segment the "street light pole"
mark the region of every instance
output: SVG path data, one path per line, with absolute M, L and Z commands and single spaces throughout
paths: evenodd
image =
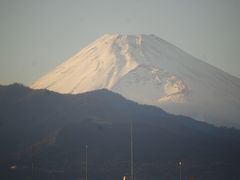
M 85 174 L 86 172 L 85 176 L 86 174 L 85 180 L 87 180 L 88 176 L 88 145 L 86 145 L 85 148 L 86 152 L 85 150 L 86 155 L 85 153 L 86 157 L 85 156 L 86 160 L 85 158 L 86 163 L 85 165 L 86 165 L 85 169 L 86 167 L 86 171 Z
M 31 166 L 32 174 L 32 178 L 33 180 L 35 179 L 34 175 L 35 174 L 34 170 L 35 172 L 34 167 L 34 148 L 32 144 L 31 149 Z
M 182 180 L 182 162 L 180 160 L 179 165 L 179 180 Z
M 130 122 L 131 136 L 131 180 L 134 180 L 133 173 L 133 125 L 132 118 Z

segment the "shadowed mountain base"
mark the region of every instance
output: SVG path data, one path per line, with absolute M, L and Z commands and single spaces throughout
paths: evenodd
M 220 128 L 182 116 L 177 116 L 169 114 L 156 107 L 137 104 L 107 90 L 102 90 L 76 95 L 62 95 L 44 90 L 31 90 L 20 85 L 0 86 L 0 141 L 2 145 L 0 152 L 0 179 L 59 179 L 85 179 L 85 145 L 88 144 L 88 179 L 108 180 L 121 179 L 124 175 L 129 176 L 130 172 L 130 120 L 133 120 L 134 175 L 136 179 L 142 180 L 177 179 L 179 175 L 178 161 L 182 161 L 182 179 L 213 180 L 240 179 L 239 173 L 240 132 L 234 129 Z M 9 168 L 16 164 L 16 168 Z

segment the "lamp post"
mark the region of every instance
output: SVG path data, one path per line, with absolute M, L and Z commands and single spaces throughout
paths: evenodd
M 130 134 L 131 132 L 131 138 L 130 136 L 131 140 L 131 180 L 134 180 L 133 173 L 133 123 L 131 118 L 130 125 L 130 132 L 131 130 Z
M 88 176 L 88 145 L 86 145 L 85 147 L 85 151 L 86 155 L 85 153 L 86 158 L 85 156 L 86 160 L 85 158 L 86 163 L 85 166 L 86 164 L 85 170 L 86 170 L 85 174 L 86 172 L 85 176 L 86 174 L 85 180 L 87 180 Z
M 181 161 L 177 164 L 179 164 L 179 180 L 182 180 L 182 162 Z

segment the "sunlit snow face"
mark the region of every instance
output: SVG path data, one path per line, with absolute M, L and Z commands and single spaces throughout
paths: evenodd
M 185 115 L 202 120 L 209 120 L 223 123 L 228 119 L 227 123 L 236 121 L 236 117 L 240 116 L 238 108 L 240 105 L 240 99 L 239 90 L 240 84 L 239 80 L 210 65 L 199 60 L 181 50 L 175 46 L 153 35 L 129 35 L 109 34 L 101 37 L 68 60 L 34 83 L 31 87 L 36 89 L 43 88 L 62 93 L 70 93 L 75 94 L 105 88 L 121 94 L 127 98 L 140 103 L 159 106 L 168 112 Z

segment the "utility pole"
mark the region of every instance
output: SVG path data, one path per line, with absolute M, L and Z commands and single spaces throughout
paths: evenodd
M 134 180 L 133 171 L 133 123 L 131 118 L 130 124 L 131 138 L 131 146 L 130 144 L 131 148 L 131 180 Z
M 86 145 L 85 147 L 85 151 L 86 155 L 85 153 L 86 157 L 85 156 L 86 160 L 85 158 L 86 163 L 85 165 L 86 165 L 85 169 L 86 167 L 86 172 L 85 176 L 86 174 L 85 180 L 87 180 L 88 176 L 88 145 Z

